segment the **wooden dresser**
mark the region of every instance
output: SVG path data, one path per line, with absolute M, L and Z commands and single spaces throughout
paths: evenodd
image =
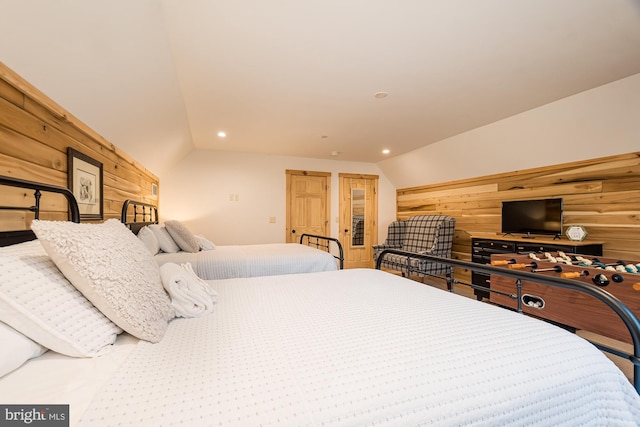
M 491 261 L 491 256 L 495 254 L 513 254 L 517 253 L 526 254 L 530 252 L 542 253 L 547 252 L 562 251 L 568 253 L 601 256 L 603 252 L 603 242 L 589 241 L 585 241 L 579 242 L 566 239 L 554 239 L 550 237 L 542 237 L 526 238 L 511 236 L 505 236 L 486 233 L 488 234 L 475 234 L 471 236 L 472 246 L 471 260 L 478 263 L 487 264 Z M 471 280 L 473 284 L 489 288 L 491 285 L 489 275 L 480 273 L 472 272 Z M 489 298 L 489 292 L 485 292 L 481 290 L 473 290 L 478 299 Z

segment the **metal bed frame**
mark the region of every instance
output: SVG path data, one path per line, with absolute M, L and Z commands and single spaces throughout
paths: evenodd
M 4 186 L 22 188 L 34 190 L 34 204 L 31 206 L 0 206 L 0 210 L 19 211 L 34 212 L 34 219 L 40 219 L 40 200 L 43 192 L 55 193 L 64 195 L 68 203 L 68 217 L 70 221 L 80 223 L 80 216 L 78 204 L 72 192 L 67 188 L 10 177 L 0 176 L 0 186 Z M 14 231 L 1 231 L 0 246 L 6 246 L 36 239 L 34 232 L 30 230 L 16 230 Z
M 121 222 L 131 229 L 136 235 L 143 226 L 158 223 L 158 209 L 155 205 L 130 199 L 126 199 L 124 203 L 121 212 Z M 331 253 L 331 244 L 334 243 L 337 248 L 339 255 L 333 255 L 339 263 L 340 269 L 343 269 L 344 263 L 344 257 L 343 248 L 339 240 L 329 237 L 310 234 L 301 234 L 299 243 L 321 249 Z M 130 215 L 129 210 L 130 206 L 133 210 L 133 219 L 129 221 Z
M 344 269 L 344 255 L 343 248 L 341 242 L 337 239 L 329 237 L 317 235 L 309 234 L 304 233 L 300 237 L 299 244 L 304 244 L 302 240 L 306 239 L 306 246 L 313 246 L 319 249 L 321 248 L 327 252 L 331 253 L 331 243 L 334 242 L 338 250 L 339 255 L 333 255 L 335 259 L 339 261 L 339 267 L 341 270 Z M 316 239 L 312 242 L 311 239 Z
M 382 251 L 376 263 L 376 269 L 381 269 L 381 261 L 386 254 L 397 254 L 407 256 L 407 266 L 412 272 L 419 272 L 410 267 L 410 260 L 414 258 L 448 265 L 452 267 L 458 267 L 488 274 L 495 274 L 516 279 L 516 294 L 509 294 L 473 284 L 460 281 L 450 276 L 445 277 L 428 275 L 446 280 L 449 291 L 454 293 L 454 286 L 458 284 L 485 291 L 497 293 L 517 300 L 517 312 L 524 314 L 522 308 L 522 282 L 526 280 L 549 286 L 566 289 L 583 293 L 593 297 L 606 304 L 623 321 L 629 332 L 633 345 L 633 355 L 614 348 L 591 341 L 590 342 L 600 350 L 630 360 L 633 365 L 633 384 L 636 390 L 640 395 L 640 322 L 634 313 L 620 300 L 608 292 L 594 285 L 574 280 L 542 275 L 518 270 L 510 270 L 492 266 L 428 255 L 414 253 L 393 249 L 387 249 Z
M 124 201 L 121 211 L 121 222 L 127 226 L 136 236 L 140 229 L 147 225 L 158 224 L 158 210 L 157 206 L 149 203 L 131 200 L 130 198 Z M 133 209 L 133 221 L 128 221 L 130 205 Z

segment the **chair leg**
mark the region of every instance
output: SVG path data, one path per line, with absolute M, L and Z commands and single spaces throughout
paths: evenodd
M 453 273 L 452 268 L 448 268 L 447 271 L 446 276 L 445 274 L 446 280 L 447 290 L 450 292 L 454 292 L 453 286 L 452 281 L 453 283 Z

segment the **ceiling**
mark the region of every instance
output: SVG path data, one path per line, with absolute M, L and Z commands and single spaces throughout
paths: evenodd
M 376 162 L 640 72 L 640 0 L 259 0 L 55 0 L 0 0 L 0 60 L 152 171 L 160 172 L 194 148 L 237 151 L 368 162 Z M 374 96 L 381 91 L 388 95 L 382 99 Z M 226 139 L 217 136 L 219 130 L 227 133 Z

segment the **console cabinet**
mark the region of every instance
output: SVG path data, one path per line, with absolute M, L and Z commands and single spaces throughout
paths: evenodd
M 561 252 L 598 256 L 602 256 L 603 246 L 601 242 L 578 242 L 566 240 L 553 240 L 549 238 L 522 238 L 507 236 L 500 237 L 484 236 L 472 236 L 472 254 L 471 258 L 472 262 L 487 264 L 491 263 L 491 255 L 496 254 L 506 254 L 513 253 L 520 254 L 552 252 L 563 251 Z M 490 289 L 490 275 L 474 272 L 472 272 L 471 280 L 473 284 L 485 287 Z M 489 298 L 490 293 L 482 290 L 474 289 L 474 293 L 477 299 Z

